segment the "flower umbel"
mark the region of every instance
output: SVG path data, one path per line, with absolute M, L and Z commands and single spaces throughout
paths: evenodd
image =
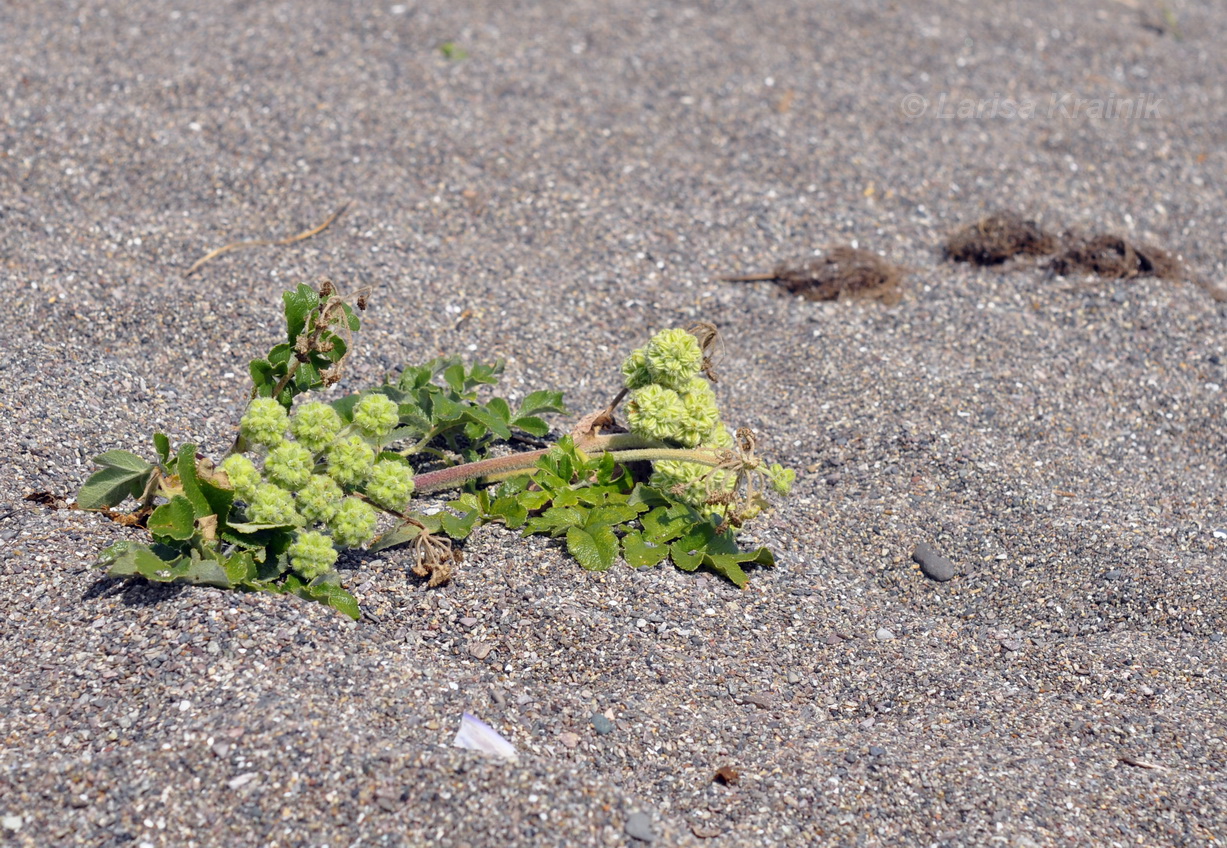
M 284 438 L 288 423 L 288 415 L 280 403 L 271 398 L 254 398 L 240 421 L 240 433 L 249 442 L 267 447 L 276 447 Z
M 317 531 L 300 532 L 288 549 L 291 566 L 303 579 L 310 581 L 330 571 L 338 558 L 338 553 L 335 549 L 329 536 Z
M 397 404 L 383 394 L 373 393 L 362 397 L 354 407 L 353 422 L 362 433 L 372 438 L 383 438 L 394 430 L 399 421 L 399 410 Z
M 332 406 L 321 402 L 310 402 L 300 406 L 290 418 L 290 429 L 295 438 L 313 453 L 318 454 L 322 452 L 329 446 L 340 431 L 343 425 L 340 415 Z

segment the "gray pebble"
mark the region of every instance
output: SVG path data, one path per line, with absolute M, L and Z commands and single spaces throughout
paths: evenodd
M 647 814 L 641 812 L 631 813 L 626 822 L 625 827 L 626 833 L 633 838 L 641 841 L 650 843 L 656 840 L 657 835 L 653 829 L 651 819 Z
M 593 713 L 590 719 L 591 723 L 598 734 L 604 736 L 610 734 L 614 729 L 614 723 L 607 717 L 600 713 Z
M 895 639 L 895 634 L 890 630 L 886 628 L 879 628 L 875 633 L 875 638 L 881 641 L 889 641 Z
M 922 572 L 925 576 L 937 582 L 946 582 L 952 579 L 956 572 L 954 564 L 947 558 L 941 555 L 926 543 L 922 542 L 916 544 L 912 554 L 912 559 L 919 564 Z
M 868 750 L 871 757 L 876 757 L 883 756 L 886 752 L 884 748 L 874 745 L 876 746 L 870 746 Z

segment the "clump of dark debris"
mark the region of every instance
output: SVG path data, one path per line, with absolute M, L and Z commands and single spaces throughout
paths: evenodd
M 1012 211 L 1004 211 L 989 215 L 953 234 L 943 246 L 948 259 L 984 266 L 1001 264 L 1016 256 L 1023 255 L 1035 256 L 1053 254 L 1058 248 L 1058 239 L 1043 229 L 1037 222 Z
M 1104 278 L 1121 279 L 1150 276 L 1166 280 L 1179 279 L 1182 275 L 1182 267 L 1179 261 L 1163 249 L 1149 245 L 1136 245 L 1119 236 L 1102 234 L 1079 239 L 1071 238 L 1062 252 L 1051 260 L 1048 268 L 1054 275 L 1067 276 L 1082 274 L 1093 274 Z
M 844 245 L 827 248 L 819 255 L 799 262 L 778 264 L 771 272 L 749 275 L 720 277 L 722 281 L 736 282 L 771 281 L 791 293 L 812 301 L 836 300 L 845 297 L 876 298 L 889 305 L 897 304 L 902 296 L 902 281 L 907 270 L 870 251 Z

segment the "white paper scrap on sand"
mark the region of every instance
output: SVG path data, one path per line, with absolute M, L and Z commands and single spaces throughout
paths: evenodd
M 462 716 L 460 727 L 454 740 L 454 746 L 505 758 L 514 761 L 518 760 L 518 754 L 514 746 L 491 727 L 465 711 Z

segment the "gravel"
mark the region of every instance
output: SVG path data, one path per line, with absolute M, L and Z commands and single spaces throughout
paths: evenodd
M 945 3 L 568 4 L 162 3 L 9 5 L 0 68 L 0 464 L 0 840 L 13 845 L 630 845 L 867 845 L 1210 845 L 1227 830 L 1227 712 L 1224 708 L 1227 306 L 1210 295 L 1225 280 L 1224 7 L 1168 2 L 1178 31 L 1129 4 L 1082 1 L 951 11 Z M 101 547 L 139 535 L 98 515 L 64 508 L 102 450 L 149 454 L 155 429 L 217 458 L 229 443 L 247 391 L 246 362 L 277 341 L 281 290 L 325 276 L 372 293 L 345 389 L 443 353 L 506 358 L 505 393 L 562 387 L 576 417 L 609 401 L 622 357 L 654 329 L 708 319 L 722 329 L 718 392 L 727 421 L 758 430 L 760 451 L 799 470 L 795 493 L 745 534 L 778 556 L 743 592 L 709 575 L 660 568 L 585 573 L 556 544 L 487 526 L 473 536 L 452 584 L 426 592 L 399 551 L 346 556 L 342 574 L 366 613 L 359 624 L 305 601 L 107 580 L 89 567 Z M 1051 227 L 1110 232 L 1179 252 L 1200 282 L 1047 277 L 1037 263 L 980 269 L 944 261 L 939 246 L 953 230 L 1006 206 Z M 716 276 L 766 269 L 839 242 L 873 250 L 910 269 L 901 303 L 795 301 L 769 283 L 719 283 Z M 516 764 L 450 746 L 466 710 L 517 747 Z M 229 241 L 283 238 L 316 226 L 347 199 L 353 206 L 314 238 L 229 252 L 184 279 L 194 261 Z M 942 583 L 911 561 L 919 539 L 959 569 Z M 733 785 L 711 779 L 725 765 L 740 776 Z

